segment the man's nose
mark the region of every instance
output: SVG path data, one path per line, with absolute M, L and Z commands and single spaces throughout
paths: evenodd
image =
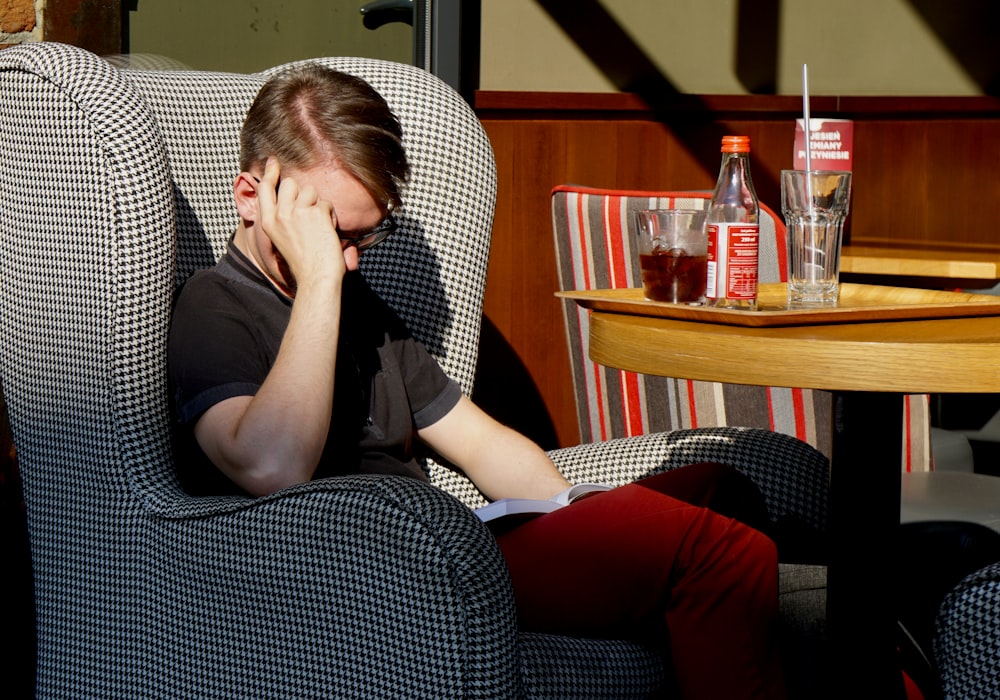
M 342 241 L 343 251 L 347 270 L 352 271 L 358 269 L 360 257 L 360 253 L 357 248 L 357 247 L 350 243 Z

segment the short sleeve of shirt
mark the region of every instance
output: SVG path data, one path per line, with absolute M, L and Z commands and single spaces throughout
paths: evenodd
M 211 406 L 227 398 L 255 394 L 266 377 L 274 360 L 290 315 L 290 304 L 271 289 L 240 279 L 238 270 L 225 275 L 214 269 L 196 273 L 186 283 L 174 309 L 168 347 L 168 366 L 174 408 L 181 424 L 192 424 Z
M 414 338 L 407 327 L 399 318 L 370 288 L 360 275 L 351 275 L 346 289 L 350 302 L 343 313 L 341 334 L 350 350 L 362 376 L 372 378 L 372 414 L 385 411 L 404 403 L 408 406 L 413 428 L 420 429 L 431 425 L 448 413 L 457 403 L 461 395 L 460 387 L 444 373 L 435 359 L 420 342 Z

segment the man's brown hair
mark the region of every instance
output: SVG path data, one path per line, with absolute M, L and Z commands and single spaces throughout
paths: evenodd
M 362 79 L 315 63 L 310 63 L 290 69 L 272 78 L 262 87 L 247 114 L 240 136 L 240 168 L 248 172 L 255 165 L 262 169 L 268 157 L 273 156 L 284 166 L 305 169 L 333 159 L 345 168 L 369 190 L 375 200 L 391 210 L 401 204 L 401 192 L 409 176 L 409 166 L 402 143 L 402 128 L 381 95 Z

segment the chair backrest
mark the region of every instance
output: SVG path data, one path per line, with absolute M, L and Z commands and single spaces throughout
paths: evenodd
M 827 392 L 790 388 L 745 386 L 648 376 L 604 367 L 589 360 L 589 312 L 567 300 L 563 307 L 581 438 L 585 442 L 677 429 L 726 425 L 754 427 L 777 431 L 803 439 L 830 457 L 832 396 Z M 554 237 L 560 290 L 641 287 L 635 231 L 636 211 L 648 208 L 706 208 L 712 193 L 701 191 L 630 191 L 561 184 L 551 192 Z M 785 226 L 779 215 L 761 203 L 759 271 L 761 283 L 787 280 L 787 246 Z M 927 396 L 916 396 L 907 400 L 906 449 L 902 468 L 923 470 L 929 461 Z
M 101 620 L 127 618 L 129 611 L 106 607 L 118 588 L 150 585 L 132 562 L 146 556 L 142 532 L 153 516 L 165 521 L 202 514 L 220 499 L 192 499 L 180 490 L 173 468 L 165 367 L 167 329 L 174 291 L 196 268 L 213 265 L 237 223 L 229 189 L 237 173 L 237 133 L 248 106 L 268 75 L 122 70 L 79 48 L 44 41 L 0 50 L 0 375 L 24 486 L 36 588 L 40 677 L 54 684 L 60 668 L 84 668 L 67 658 L 86 657 L 85 647 L 106 642 Z M 373 60 L 328 58 L 323 62 L 367 79 L 384 95 L 401 120 L 414 175 L 400 211 L 400 232 L 363 257 L 366 274 L 468 394 L 472 389 L 495 194 L 495 168 L 490 144 L 470 107 L 444 83 L 419 68 Z M 469 481 L 435 465 L 434 480 L 474 502 L 479 497 Z

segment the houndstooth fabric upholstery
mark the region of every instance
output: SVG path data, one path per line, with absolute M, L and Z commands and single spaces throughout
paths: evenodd
M 173 473 L 165 385 L 166 331 L 174 288 L 196 267 L 213 263 L 235 223 L 227 189 L 235 174 L 234 134 L 263 77 L 184 73 L 123 74 L 81 49 L 44 43 L 18 46 L 0 54 L 0 365 L 27 503 L 37 609 L 37 695 L 41 697 L 516 697 L 523 694 L 511 591 L 496 544 L 467 507 L 446 493 L 408 479 L 359 477 L 312 483 L 261 499 L 186 497 Z M 385 277 L 389 286 L 408 278 L 439 283 L 422 298 L 448 302 L 436 317 L 419 303 L 411 311 L 442 360 L 468 391 L 471 381 L 493 198 L 492 154 L 469 109 L 416 69 L 347 61 L 385 86 L 398 79 L 397 99 L 409 135 L 430 126 L 432 134 L 412 137 L 423 200 L 408 205 L 402 239 L 423 251 L 422 267 Z M 432 250 L 440 241 L 461 241 L 458 253 Z M 451 196 L 456 210 L 426 213 Z M 398 250 L 389 245 L 381 263 L 387 270 Z M 449 282 L 438 281 L 437 271 L 449 271 Z M 461 152 L 453 145 L 470 135 Z
M 655 433 L 588 444 L 549 453 L 562 471 L 573 482 L 599 482 L 621 485 L 655 473 L 702 461 L 730 464 L 753 480 L 764 496 L 772 521 L 788 516 L 818 531 L 826 529 L 829 465 L 825 456 L 793 437 L 754 428 L 717 427 Z
M 935 625 L 934 656 L 940 672 L 946 700 L 984 699 L 1000 697 L 1000 562 L 990 565 L 966 577 L 946 596 L 939 610 Z

